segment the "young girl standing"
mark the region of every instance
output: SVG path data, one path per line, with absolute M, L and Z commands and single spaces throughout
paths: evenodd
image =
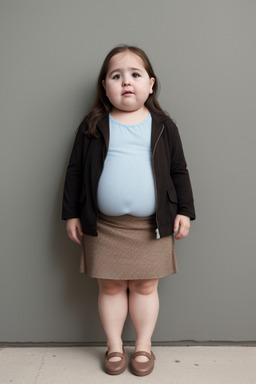
M 108 350 L 105 355 L 104 366 L 106 372 L 110 374 L 120 374 L 126 369 L 126 357 L 122 341 L 122 331 L 129 310 L 136 334 L 135 351 L 131 360 L 131 370 L 136 375 L 142 376 L 152 373 L 155 357 L 151 349 L 151 340 L 158 316 L 159 304 L 157 287 L 159 278 L 177 272 L 173 235 L 179 240 L 188 235 L 191 220 L 195 219 L 193 198 L 189 176 L 177 127 L 167 114 L 162 110 L 157 100 L 158 81 L 146 53 L 136 47 L 121 45 L 110 51 L 103 64 L 98 78 L 96 99 L 93 107 L 79 126 L 67 171 L 64 190 L 62 219 L 66 220 L 67 233 L 70 239 L 82 245 L 81 271 L 98 280 L 99 288 L 98 308 L 100 316 L 107 339 Z

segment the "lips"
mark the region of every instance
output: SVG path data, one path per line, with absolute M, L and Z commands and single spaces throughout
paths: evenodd
M 134 93 L 130 91 L 126 91 L 121 94 L 123 95 L 131 95 Z

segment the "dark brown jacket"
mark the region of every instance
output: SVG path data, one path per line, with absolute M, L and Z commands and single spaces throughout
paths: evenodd
M 188 216 L 191 220 L 195 220 L 195 213 L 191 185 L 186 163 L 178 130 L 174 122 L 167 116 L 161 116 L 151 113 L 152 119 L 151 147 L 152 153 L 152 165 L 155 184 L 156 206 L 156 231 L 162 238 L 173 233 L 174 220 L 177 214 Z M 64 190 L 63 201 L 62 219 L 80 218 L 82 226 L 83 232 L 88 235 L 97 236 L 97 218 L 98 214 L 97 193 L 98 183 L 101 175 L 109 144 L 109 117 L 107 116 L 100 121 L 97 127 L 99 134 L 98 138 L 90 138 L 84 133 L 87 125 L 86 120 L 82 122 L 78 130 L 67 170 Z

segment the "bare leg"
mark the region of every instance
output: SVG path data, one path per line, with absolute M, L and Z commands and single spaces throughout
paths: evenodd
M 102 323 L 107 339 L 108 353 L 116 352 L 123 353 L 122 333 L 124 325 L 128 312 L 128 308 L 127 281 L 121 280 L 116 280 L 98 279 L 99 289 L 99 293 L 98 304 L 99 312 Z M 110 361 L 116 361 L 120 358 L 114 358 Z
M 141 280 L 129 281 L 128 285 L 130 290 L 129 303 L 129 308 L 130 314 L 136 333 L 136 337 L 135 352 L 140 351 L 145 351 L 150 353 L 151 349 L 151 341 L 152 335 L 154 331 L 158 316 L 159 310 L 159 300 L 157 286 L 158 288 L 158 279 L 153 279 L 149 280 Z M 136 360 L 142 362 L 147 360 L 147 358 L 142 356 L 138 356 Z

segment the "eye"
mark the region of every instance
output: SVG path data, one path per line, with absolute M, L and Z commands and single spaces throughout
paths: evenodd
M 132 76 L 133 77 L 135 78 L 139 78 L 141 76 L 137 73 L 133 73 Z
M 113 76 L 113 79 L 116 80 L 120 79 L 121 76 L 118 74 L 117 74 Z

